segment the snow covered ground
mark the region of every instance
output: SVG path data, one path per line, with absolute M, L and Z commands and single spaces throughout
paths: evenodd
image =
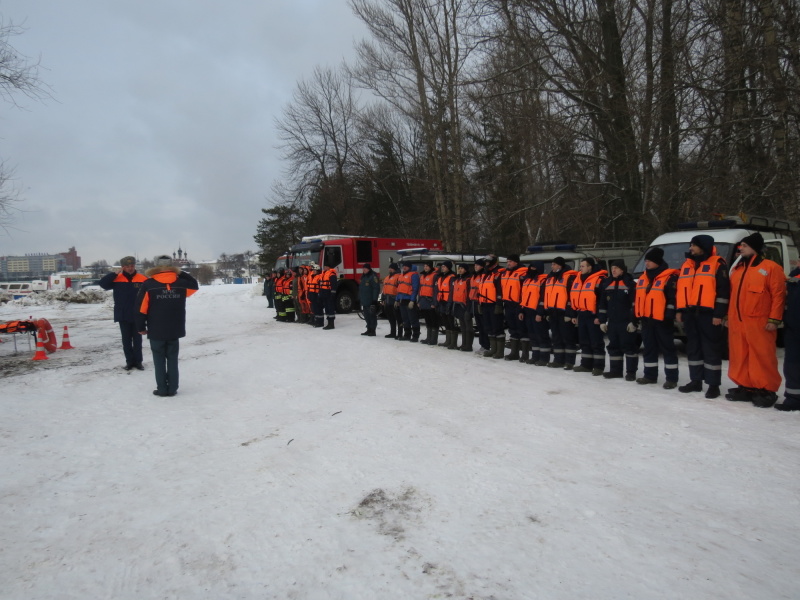
M 12 343 L 0 343 L 0 582 L 0 599 L 428 599 L 799 598 L 800 481 L 797 475 L 800 415 L 624 382 L 482 358 L 476 355 L 384 339 L 388 326 L 382 321 L 376 338 L 362 337 L 363 323 L 355 314 L 338 317 L 333 332 L 275 322 L 256 286 L 206 286 L 188 301 L 188 337 L 181 341 L 181 388 L 174 398 L 153 397 L 154 379 L 148 350 L 144 372 L 125 372 L 111 305 L 0 306 L 0 319 L 47 317 L 59 336 L 67 324 L 74 350 L 54 352 L 48 361 L 33 362 L 27 351 L 14 357 Z

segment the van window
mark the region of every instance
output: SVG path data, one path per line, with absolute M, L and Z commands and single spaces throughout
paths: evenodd
M 372 252 L 372 241 L 368 240 L 357 240 L 356 243 L 356 261 L 359 263 L 373 263 Z
M 766 258 L 775 262 L 779 265 L 783 266 L 783 249 L 781 244 L 777 241 L 773 242 L 767 242 L 764 249 L 764 254 Z
M 676 269 L 680 269 L 686 259 L 686 255 L 689 250 L 689 242 L 679 242 L 681 243 L 664 244 L 659 246 L 664 250 L 664 261 L 668 264 L 669 268 Z M 733 254 L 734 244 L 728 243 L 715 243 L 718 255 L 724 258 L 729 268 L 734 260 Z M 632 272 L 634 276 L 638 276 L 645 270 L 644 263 L 644 257 L 653 247 L 646 250 L 635 266 Z

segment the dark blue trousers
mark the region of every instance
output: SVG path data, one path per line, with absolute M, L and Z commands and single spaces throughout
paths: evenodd
M 520 339 L 523 337 L 524 323 L 519 320 L 519 316 L 521 308 L 520 305 L 512 302 L 504 302 L 504 312 L 505 324 L 507 325 L 510 339 Z
M 683 312 L 683 325 L 687 340 L 686 348 L 689 368 L 689 374 L 691 381 L 704 382 L 709 385 L 721 385 L 722 358 L 726 333 L 722 325 L 715 326 L 712 322 L 713 317 L 711 313 L 699 312 L 689 309 Z
M 784 331 L 784 339 L 785 349 L 783 370 L 785 379 L 785 398 L 800 402 L 800 330 L 789 328 Z
M 179 384 L 178 356 L 179 354 L 179 339 L 169 340 L 151 340 L 149 341 L 153 359 L 156 382 L 158 391 L 162 393 L 173 394 L 177 392 Z
M 664 358 L 664 370 L 667 381 L 678 382 L 678 358 L 674 340 L 673 321 L 659 321 L 648 318 L 642 318 L 642 326 L 644 377 L 654 380 L 658 380 L 658 358 L 660 353 Z
M 123 349 L 127 365 L 141 364 L 143 359 L 142 352 L 142 335 L 138 333 L 136 326 L 134 322 L 129 322 L 121 321 L 119 324 L 121 335 Z
M 639 358 L 636 334 L 627 331 L 628 322 L 609 322 L 607 334 L 608 338 L 607 352 L 609 357 L 609 372 L 621 375 L 623 372 L 623 361 L 625 373 L 636 374 L 638 367 Z
M 553 362 L 557 364 L 568 365 L 575 365 L 577 350 L 577 331 L 575 325 L 565 320 L 565 311 L 556 309 L 549 310 L 549 324 L 552 337 L 553 353 Z
M 528 338 L 531 343 L 531 360 L 534 362 L 543 360 L 548 362 L 552 351 L 548 323 L 546 320 L 536 321 L 536 309 L 523 308 L 525 334 L 523 334 L 523 339 Z
M 581 354 L 581 365 L 586 368 L 593 369 L 604 369 L 605 363 L 605 351 L 603 334 L 599 326 L 594 323 L 596 316 L 592 313 L 585 311 L 578 313 L 578 335 Z

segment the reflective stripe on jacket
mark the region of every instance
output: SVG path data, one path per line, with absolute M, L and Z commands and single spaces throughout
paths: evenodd
M 581 275 L 574 279 L 570 295 L 570 302 L 573 309 L 577 311 L 585 311 L 593 314 L 597 312 L 597 289 L 600 283 L 607 275 L 607 271 L 601 270 L 589 274 L 584 280 Z
M 437 296 L 437 302 L 442 303 L 447 303 L 450 299 L 451 282 L 452 282 L 455 276 L 451 273 L 446 274 L 448 275 L 441 276 L 436 280 Z
M 541 274 L 533 278 L 527 278 L 522 281 L 522 298 L 520 303 L 522 307 L 536 310 L 539 304 L 541 298 L 542 282 L 546 279 L 547 275 L 545 274 Z
M 675 269 L 666 269 L 658 274 L 652 282 L 650 280 L 646 270 L 640 277 L 637 283 L 635 299 L 635 315 L 638 319 L 643 317 L 661 321 L 665 320 L 666 312 L 669 307 L 666 292 L 668 284 L 670 278 L 676 276 L 679 272 Z
M 725 268 L 725 263 L 721 257 L 715 254 L 698 264 L 694 259 L 688 257 L 681 268 L 677 285 L 676 308 L 681 309 L 689 307 L 698 307 L 714 309 L 717 299 L 717 282 L 716 277 L 719 268 Z
M 565 310 L 567 306 L 569 298 L 568 286 L 571 278 L 577 276 L 578 272 L 573 270 L 561 271 L 562 274 L 560 278 L 556 277 L 552 273 L 548 275 L 544 284 L 544 298 L 543 302 L 544 309 L 552 309 Z
M 500 280 L 503 300 L 517 303 L 521 303 L 522 293 L 522 279 L 527 275 L 527 267 L 519 267 L 513 271 L 505 270 L 502 274 Z

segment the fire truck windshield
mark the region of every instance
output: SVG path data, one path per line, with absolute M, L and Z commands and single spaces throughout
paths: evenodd
M 312 252 L 310 249 L 292 252 L 290 256 L 290 266 L 292 267 L 305 265 L 313 262 L 319 264 L 320 251 L 316 251 Z

